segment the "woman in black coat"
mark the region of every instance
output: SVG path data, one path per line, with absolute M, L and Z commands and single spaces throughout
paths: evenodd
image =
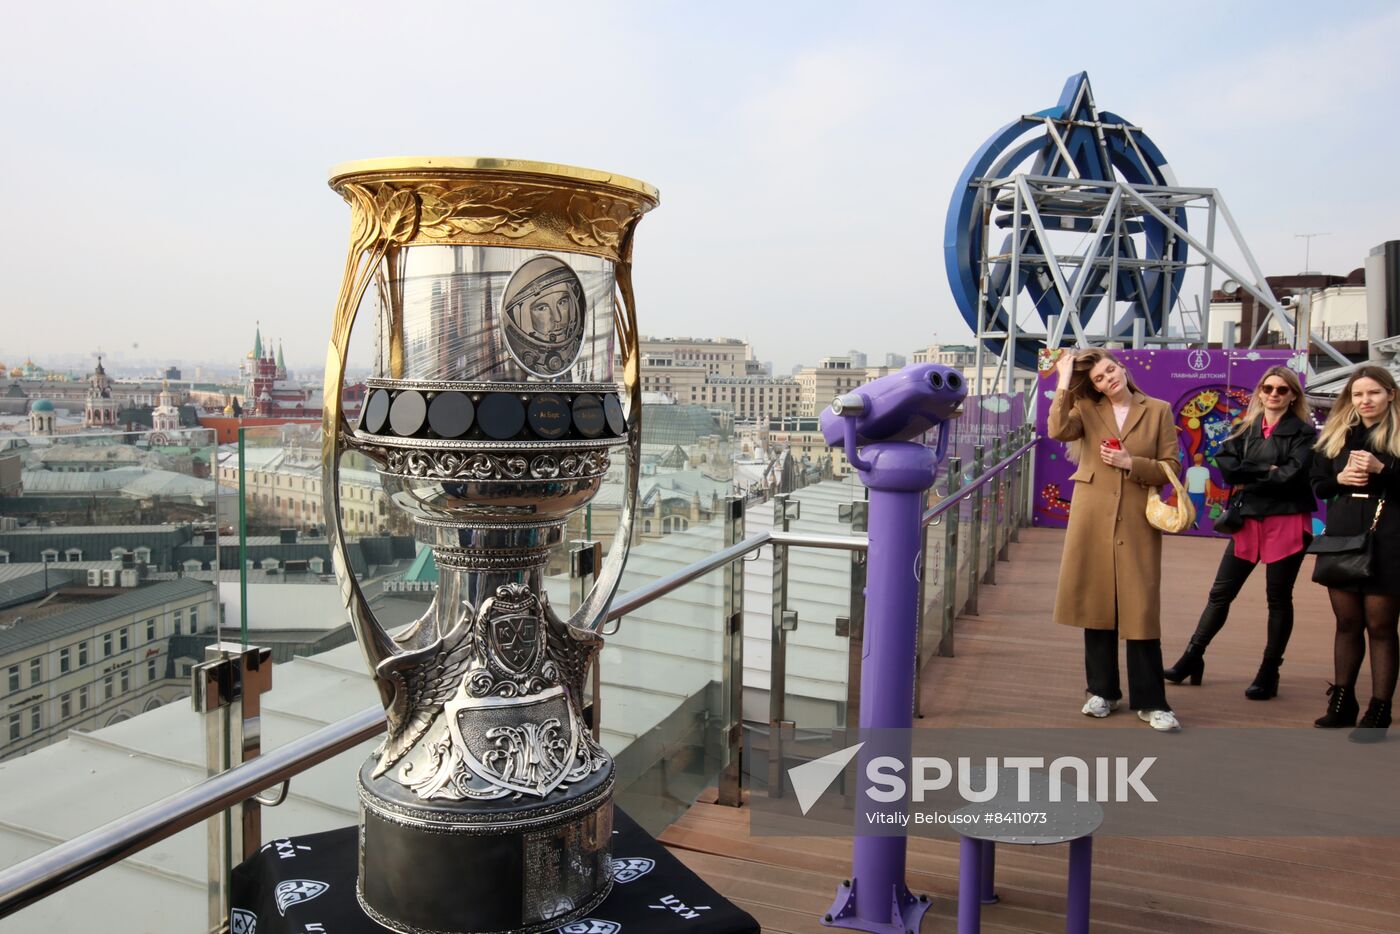
M 1400 669 L 1400 644 L 1397 640 L 1397 622 L 1400 618 L 1400 398 L 1395 380 L 1385 368 L 1365 365 L 1354 372 L 1336 401 L 1318 440 L 1311 476 L 1317 496 L 1328 501 L 1326 535 L 1339 537 L 1358 535 L 1375 526 L 1372 541 L 1375 566 L 1372 578 L 1352 586 L 1327 588 L 1337 624 L 1334 645 L 1335 682 L 1329 687 L 1330 707 L 1314 724 L 1325 729 L 1356 725 L 1359 708 L 1354 689 L 1369 639 L 1371 658 L 1371 701 L 1351 739 L 1362 743 L 1382 740 L 1391 721 L 1391 705 Z
M 1267 369 L 1255 390 L 1243 419 L 1217 452 L 1214 462 L 1232 488 L 1231 501 L 1238 502 L 1242 523 L 1226 547 L 1204 611 L 1181 659 L 1163 674 L 1167 680 L 1178 684 L 1188 678 L 1197 686 L 1203 677 L 1205 649 L 1227 621 L 1229 607 L 1258 563 L 1266 565 L 1267 640 L 1260 669 L 1244 695 L 1251 700 L 1267 700 L 1277 695 L 1279 672 L 1294 623 L 1292 593 L 1310 535 L 1311 516 L 1316 504 L 1309 480 L 1316 434 L 1297 374 L 1282 365 Z

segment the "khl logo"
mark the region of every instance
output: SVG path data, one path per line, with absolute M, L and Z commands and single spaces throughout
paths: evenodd
M 285 916 L 287 908 L 295 904 L 311 900 L 328 890 L 329 886 L 322 882 L 311 880 L 289 880 L 278 884 L 274 891 L 275 899 L 280 915 Z
M 648 858 L 619 858 L 610 860 L 610 868 L 615 882 L 622 884 L 630 883 L 652 871 L 655 865 L 654 861 Z
M 231 912 L 230 925 L 230 934 L 256 934 L 257 918 L 252 912 L 241 908 L 233 908 Z
M 621 930 L 621 925 L 611 921 L 588 918 L 557 928 L 558 934 L 618 934 Z
M 1211 356 L 1208 351 L 1201 349 L 1195 349 L 1188 354 L 1187 361 L 1189 367 L 1193 370 L 1198 372 L 1203 371 L 1209 367 L 1211 360 Z

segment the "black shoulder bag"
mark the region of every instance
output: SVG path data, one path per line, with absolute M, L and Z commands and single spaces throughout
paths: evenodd
M 1333 536 L 1325 533 L 1315 538 L 1306 551 L 1316 556 L 1312 580 L 1325 586 L 1343 588 L 1367 582 L 1373 578 L 1375 569 L 1374 532 L 1384 507 L 1386 498 L 1383 494 L 1378 503 L 1369 529 L 1362 534 L 1347 536 Z
M 1243 491 L 1238 483 L 1231 493 L 1226 505 L 1214 522 L 1212 527 L 1215 532 L 1231 535 L 1243 528 L 1244 518 L 1242 511 Z
M 1226 505 L 1219 516 L 1214 522 L 1212 527 L 1215 532 L 1231 535 L 1243 528 L 1244 522 L 1244 517 L 1242 512 L 1243 504 L 1244 483 L 1238 483 L 1233 485 Z M 1247 459 L 1249 434 L 1245 434 L 1242 461 Z

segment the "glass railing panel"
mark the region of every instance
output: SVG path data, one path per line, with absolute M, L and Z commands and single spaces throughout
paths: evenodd
M 810 757 L 807 750 L 820 746 L 829 750 L 830 737 L 847 729 L 852 706 L 851 654 L 852 574 L 864 573 L 853 565 L 852 551 L 794 546 L 786 548 L 788 583 L 787 609 L 796 613 L 797 627 L 785 633 L 785 675 L 775 685 L 773 619 L 779 611 L 774 595 L 780 568 L 774 561 L 780 550 L 767 545 L 745 562 L 745 675 L 744 680 L 745 754 L 745 784 L 757 793 L 767 793 L 770 763 L 780 761 L 788 768 Z M 860 514 L 867 493 L 854 474 L 838 479 L 821 480 L 790 492 L 790 501 L 800 503 L 799 516 L 787 523 L 792 533 L 839 537 L 864 536 L 864 518 Z M 782 521 L 775 521 L 775 501 L 752 505 L 748 519 L 748 533 L 782 529 Z M 775 730 L 771 724 L 774 690 L 781 691 L 780 725 Z M 854 522 L 850 506 L 858 506 Z
M 611 626 L 598 660 L 601 688 L 595 709 L 600 725 L 600 742 L 614 758 L 617 775 L 616 802 L 653 834 L 679 817 L 705 789 L 715 786 L 726 759 L 723 737 L 728 680 L 724 665 L 724 576 L 722 568 L 703 576 L 634 611 Z M 723 528 L 716 518 L 683 528 L 675 527 L 658 537 L 649 537 L 633 545 L 620 590 L 625 593 L 667 576 L 723 548 Z M 572 583 L 566 575 L 548 577 L 545 585 L 553 604 L 567 607 Z
M 0 932 L 7 934 L 31 934 L 35 932 L 61 932 L 99 931 L 117 934 L 209 930 L 206 834 L 203 825 L 181 832 L 13 914 L 0 921 Z M 30 806 L 47 806 L 59 810 L 73 810 L 73 802 L 56 789 L 53 793 L 36 793 Z M 50 841 L 32 840 L 19 859 L 37 855 L 50 845 Z
M 190 703 L 190 670 L 216 636 L 219 602 L 213 580 L 190 572 L 191 554 L 212 542 L 236 504 L 217 482 L 218 451 L 213 432 L 196 426 L 147 431 L 35 434 L 0 451 L 0 476 L 16 475 L 0 496 L 0 693 L 5 693 L 5 719 L 0 721 L 1 795 L 0 866 L 8 866 L 184 788 L 205 776 L 202 733 Z M 202 922 L 203 855 L 189 874 L 199 885 L 192 922 Z M 173 866 L 185 860 L 156 855 Z M 168 878 L 185 877 L 181 867 Z
M 945 588 L 946 530 L 945 520 L 927 527 L 924 534 L 925 549 L 921 560 L 922 604 L 921 630 L 918 642 L 920 668 L 938 652 L 941 637 Z M 938 501 L 932 497 L 930 502 Z

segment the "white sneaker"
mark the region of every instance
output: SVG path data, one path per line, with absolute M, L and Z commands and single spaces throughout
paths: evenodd
M 1082 708 L 1082 714 L 1097 718 L 1105 718 L 1113 711 L 1117 710 L 1120 705 L 1119 699 L 1110 701 L 1098 695 L 1091 695 Z
M 1137 712 L 1140 719 L 1147 723 L 1155 730 L 1167 732 L 1176 732 L 1181 730 L 1181 725 L 1172 711 L 1162 710 L 1149 711 L 1141 710 Z

